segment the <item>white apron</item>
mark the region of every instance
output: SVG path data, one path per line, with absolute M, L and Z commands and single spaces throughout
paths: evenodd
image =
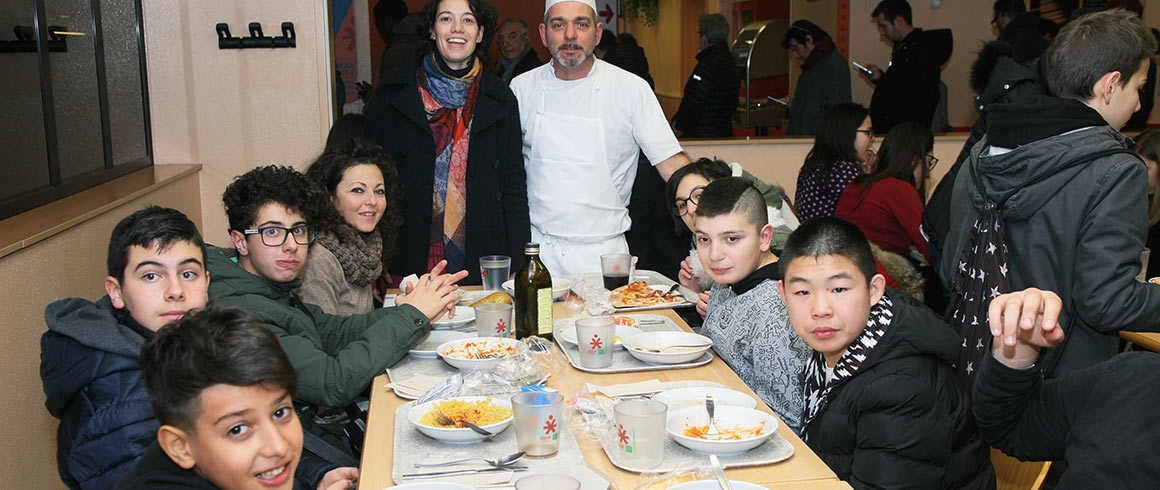
M 554 277 L 600 271 L 600 255 L 606 253 L 629 253 L 623 234 L 628 225 L 627 204 L 620 196 L 608 169 L 602 118 L 558 113 L 546 113 L 541 109 L 535 114 L 534 135 L 526 167 L 532 239 L 540 244 L 541 259 Z M 541 89 L 541 101 L 546 98 L 546 91 Z

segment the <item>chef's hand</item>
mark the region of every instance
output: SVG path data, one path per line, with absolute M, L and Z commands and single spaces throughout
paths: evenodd
M 871 73 L 867 77 L 871 80 L 877 82 L 882 76 L 884 72 L 881 68 L 874 64 L 867 64 L 866 67 Z
M 680 269 L 678 273 L 678 276 L 680 284 L 696 293 L 701 293 L 702 291 L 699 283 L 693 273 L 693 272 L 690 260 L 687 256 L 680 264 Z
M 707 302 L 710 296 L 710 292 L 707 291 L 699 293 L 698 300 L 696 305 L 696 309 L 698 313 L 704 319 L 707 315 Z
M 429 273 L 419 277 L 417 284 L 410 287 L 402 294 L 396 297 L 396 305 L 409 304 L 418 309 L 432 321 L 437 321 L 445 312 L 454 311 L 455 302 L 461 297 L 454 292 L 458 289 L 457 282 L 469 275 L 465 269 L 454 274 L 443 274 L 447 264 L 445 260 L 439 262 Z
M 352 467 L 340 467 L 327 472 L 321 479 L 317 488 L 319 490 L 343 490 L 354 489 L 356 485 L 355 482 L 359 476 L 359 472 L 358 468 Z
M 992 337 L 992 353 L 997 360 L 1014 369 L 1025 369 L 1034 364 L 1037 359 L 1041 348 L 1058 346 L 1063 342 L 1064 333 L 1058 322 L 1062 307 L 1062 301 L 1056 293 L 1032 288 L 1002 295 L 993 299 L 989 305 L 988 318 Z

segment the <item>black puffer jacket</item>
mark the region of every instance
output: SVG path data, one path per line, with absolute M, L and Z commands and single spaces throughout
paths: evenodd
M 736 110 L 741 77 L 725 42 L 718 42 L 705 47 L 696 56 L 698 62 L 685 85 L 682 101 L 673 121 L 675 129 L 681 132 L 681 137 L 732 137 L 732 118 Z
M 1018 62 L 1024 62 L 1039 57 L 1045 50 L 1049 44 L 1038 29 L 1039 17 L 1038 12 L 1033 11 L 1021 14 L 1011 21 L 999 34 L 998 40 L 1010 44 L 1014 49 L 1013 58 Z
M 967 394 L 956 379 L 950 364 L 957 358 L 960 338 L 930 310 L 905 294 L 889 289 L 888 294 L 894 305 L 894 318 L 877 345 L 871 350 L 854 376 L 832 388 L 826 405 L 805 428 L 808 445 L 837 475 L 857 489 L 993 489 L 995 485 L 988 449 L 977 432 Z
M 1105 361 L 1118 352 L 1118 330 L 1153 331 L 1160 329 L 1160 286 L 1135 281 L 1140 269 L 1140 257 L 1148 230 L 1146 168 L 1138 157 L 1125 153 L 1104 157 L 1065 169 L 1067 163 L 1092 151 L 1124 149 L 1130 140 L 1107 124 L 1097 111 L 1076 100 L 1043 96 L 1031 104 L 1000 104 L 988 109 L 988 133 L 976 146 L 955 180 L 945 252 L 939 266 L 940 276 L 948 289 L 959 264 L 960 252 L 985 200 L 971 177 L 968 165 L 975 165 L 990 201 L 1015 191 L 1001 210 L 1008 253 L 1008 277 L 1013 291 L 1034 287 L 1058 293 L 1064 303 L 1060 322 L 1068 336 L 1061 348 L 1045 349 L 1037 364 L 1049 377 Z M 1015 150 L 990 156 L 991 146 Z M 1043 176 L 1049 177 L 1028 187 L 1028 183 Z
M 939 86 L 941 67 L 948 60 L 953 48 L 953 37 L 949 29 L 929 30 L 916 29 L 893 46 L 891 64 L 878 81 L 870 103 L 870 111 L 875 133 L 886 133 L 897 124 L 906 121 L 913 121 L 925 127 L 931 126 L 934 112 L 940 100 Z

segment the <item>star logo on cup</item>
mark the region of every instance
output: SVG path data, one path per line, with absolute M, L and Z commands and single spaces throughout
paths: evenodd
M 602 339 L 600 339 L 599 335 L 594 335 L 590 341 L 590 345 L 591 345 L 593 349 L 599 349 L 601 348 L 603 344 Z
M 496 331 L 498 334 L 502 334 L 506 332 L 507 330 L 507 326 L 503 319 L 499 319 L 496 325 Z
M 626 431 L 622 425 L 618 425 L 617 434 L 619 442 L 622 447 L 627 444 L 629 439 Z
M 555 432 L 556 432 L 557 428 L 557 421 L 555 420 L 553 415 L 550 415 L 547 420 L 543 427 L 546 435 L 550 435 Z

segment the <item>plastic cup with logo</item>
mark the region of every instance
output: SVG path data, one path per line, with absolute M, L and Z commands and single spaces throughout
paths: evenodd
M 485 256 L 480 258 L 480 264 L 482 283 L 483 289 L 487 291 L 498 291 L 502 290 L 502 284 L 509 279 L 510 272 L 511 258 L 507 256 L 496 255 Z
M 556 454 L 559 448 L 560 432 L 563 428 L 562 412 L 563 396 L 555 392 L 528 391 L 514 395 L 511 399 L 517 446 L 519 451 L 524 451 L 529 457 L 544 457 Z
M 575 323 L 575 329 L 580 358 L 580 366 L 587 368 L 606 368 L 612 366 L 615 337 L 615 330 L 616 322 L 612 317 L 606 316 L 579 318 Z
M 627 254 L 605 254 L 601 256 L 601 268 L 603 283 L 605 289 L 612 290 L 622 286 L 626 285 L 630 282 L 632 271 L 632 256 Z
M 475 319 L 478 337 L 500 337 L 507 338 L 512 336 L 512 327 L 513 305 L 501 303 L 486 303 L 474 307 Z
M 659 401 L 647 400 L 631 400 L 621 402 L 614 406 L 616 433 L 621 459 L 627 465 L 640 468 L 654 468 L 660 465 L 663 459 L 663 451 L 666 435 L 667 405 Z

